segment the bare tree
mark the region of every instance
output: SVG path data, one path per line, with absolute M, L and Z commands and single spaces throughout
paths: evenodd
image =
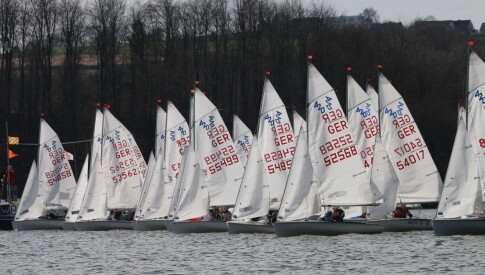
M 363 17 L 365 21 L 369 24 L 376 23 L 378 23 L 380 19 L 380 17 L 375 9 L 371 8 L 365 8 L 359 15 Z

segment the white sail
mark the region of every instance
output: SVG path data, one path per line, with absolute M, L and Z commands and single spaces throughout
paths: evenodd
M 233 213 L 233 216 L 239 220 L 260 217 L 268 214 L 270 206 L 270 202 L 269 187 L 266 173 L 259 146 L 257 137 L 254 136 L 248 161 L 240 189 L 237 198 Z
M 194 119 L 195 145 L 196 151 L 199 158 L 199 162 L 204 172 L 208 186 L 208 191 L 210 195 L 210 206 L 234 205 L 236 198 L 242 179 L 244 171 L 243 165 L 236 150 L 233 140 L 217 108 L 200 90 L 196 89 L 195 94 L 195 115 Z
M 127 135 L 129 143 L 130 144 L 134 154 L 138 169 L 142 184 L 143 184 L 146 178 L 148 170 L 148 167 L 140 150 L 131 132 L 127 131 Z
M 160 151 L 163 153 L 160 155 L 164 156 L 166 132 L 167 115 L 166 113 L 161 106 L 157 106 L 156 124 L 156 128 L 155 147 L 154 156 L 156 157 L 158 156 L 158 152 Z
M 39 189 L 38 172 L 37 167 L 35 161 L 33 161 L 26 183 L 24 189 L 18 209 L 15 216 L 15 221 L 30 220 L 37 219 L 43 215 L 45 207 L 43 202 L 42 195 Z
M 108 179 L 103 181 L 107 185 L 108 201 L 108 209 L 112 210 L 131 209 L 135 209 L 137 201 L 140 197 L 143 179 L 137 160 L 139 157 L 133 146 L 135 144 L 130 132 L 113 116 L 109 110 L 105 108 L 104 113 L 103 133 L 104 139 L 102 151 L 103 152 L 102 161 L 102 166 Z
M 147 189 L 147 193 L 142 205 L 137 214 L 140 213 L 140 219 L 150 219 L 161 218 L 167 215 L 168 204 L 169 202 L 167 197 L 165 188 L 166 186 L 164 173 L 166 168 L 163 168 L 163 156 L 160 150 L 156 159 L 155 166 L 149 180 L 145 183 L 148 185 Z M 163 207 L 163 205 L 167 205 Z
M 300 134 L 297 141 L 296 149 L 288 179 L 279 213 L 278 220 L 285 221 L 289 221 L 298 220 L 309 217 L 319 212 L 320 208 L 320 200 L 318 194 L 318 183 L 314 174 L 306 133 L 301 126 L 301 130 L 297 130 Z
M 97 154 L 101 154 L 102 137 L 103 125 L 103 114 L 100 109 L 96 109 L 95 120 L 93 136 L 92 143 L 91 154 L 90 167 L 92 167 L 94 162 L 94 156 Z
M 145 200 L 149 191 L 153 175 L 155 171 L 155 166 L 157 161 L 154 156 L 153 153 L 154 152 L 150 152 L 147 171 L 147 176 L 144 182 L 141 193 L 140 197 L 137 203 L 137 208 L 135 214 L 135 219 L 139 218 L 143 208 Z M 162 160 L 163 162 L 163 157 Z
M 38 155 L 39 159 L 38 168 L 40 187 L 43 193 L 44 204 L 48 207 L 53 207 L 67 209 L 73 196 L 76 186 L 76 182 L 70 165 L 68 161 L 65 157 L 65 152 L 57 134 L 53 130 L 46 122 L 43 118 L 40 121 L 40 131 Z
M 379 110 L 379 101 L 377 92 L 375 90 L 372 85 L 368 84 L 366 86 L 366 91 L 367 95 L 371 98 L 372 104 L 376 111 L 378 112 Z M 378 118 L 379 120 L 379 117 Z
M 79 211 L 78 220 L 85 221 L 89 220 L 93 220 L 106 219 L 108 215 L 107 210 L 107 187 L 105 178 L 101 164 L 101 160 L 98 153 L 97 155 L 96 153 L 93 164 L 89 173 L 88 182 L 83 201 Z
M 306 134 L 307 130 L 307 124 L 305 120 L 299 115 L 297 111 L 293 110 L 293 127 L 295 136 L 295 140 L 298 140 L 298 137 L 301 131 L 305 132 Z
M 271 204 L 270 208 L 274 210 L 279 209 L 280 205 L 295 149 L 296 143 L 294 136 L 293 129 L 285 106 L 274 87 L 268 79 L 266 78 L 263 89 L 263 94 L 260 109 L 258 127 L 258 137 L 259 145 L 267 173 L 270 190 Z
M 438 207 L 438 218 L 454 218 L 472 214 L 478 210 L 483 210 L 483 203 L 480 192 L 480 178 L 477 161 L 478 157 L 475 153 L 472 147 L 466 128 L 466 117 L 465 110 L 460 107 L 459 114 L 459 121 L 454 144 L 449 163 L 442 195 Z
M 68 210 L 65 217 L 65 221 L 74 222 L 77 220 L 78 216 L 88 183 L 88 177 L 89 155 L 87 155 L 84 163 L 82 167 L 81 172 L 78 179 L 75 191 Z
M 475 52 L 471 52 L 469 68 L 469 82 L 468 105 L 468 131 L 470 135 L 471 143 L 475 151 L 479 156 L 479 166 L 482 183 L 481 190 L 482 188 L 482 198 L 485 202 L 485 64 Z
M 361 157 L 369 179 L 370 179 L 376 138 L 379 130 L 378 107 L 373 106 L 373 103 L 370 97 L 358 84 L 350 74 L 347 79 L 347 113 L 349 126 L 355 139 L 358 152 Z
M 387 79 L 380 73 L 379 78 L 380 123 L 381 137 L 399 180 L 400 184 L 399 188 L 398 201 L 405 203 L 415 203 L 434 202 L 439 201 L 441 190 L 443 185 L 438 171 L 415 121 L 402 97 Z
M 190 143 L 190 129 L 185 119 L 172 102 L 168 101 L 167 106 L 167 134 L 165 148 L 165 162 L 166 174 L 168 185 L 168 192 L 171 193 L 179 175 L 179 171 L 181 167 L 182 158 L 184 150 Z
M 181 176 L 182 183 L 175 214 L 175 221 L 184 221 L 189 219 L 205 217 L 208 216 L 209 204 L 209 195 L 206 181 L 205 181 L 203 172 L 200 166 L 195 152 L 193 146 L 190 146 L 187 150 L 184 163 L 182 167 Z
M 236 147 L 236 150 L 239 156 L 244 167 L 246 167 L 251 148 L 252 143 L 253 135 L 250 130 L 238 116 L 234 114 L 233 123 L 233 129 L 234 143 Z
M 364 167 L 348 125 L 347 120 L 333 89 L 314 66 L 310 63 L 308 71 L 307 115 L 310 151 L 315 155 L 312 162 L 320 184 L 320 195 L 323 205 L 365 205 L 374 203 L 374 199 Z

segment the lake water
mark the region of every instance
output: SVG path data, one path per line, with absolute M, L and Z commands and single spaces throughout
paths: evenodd
M 185 274 L 190 273 L 268 273 L 273 272 L 305 274 L 326 273 L 375 273 L 380 274 L 407 273 L 448 273 L 485 274 L 485 236 L 461 236 L 439 237 L 428 231 L 401 233 L 386 233 L 374 235 L 361 235 L 353 234 L 334 237 L 316 236 L 304 236 L 285 238 L 279 238 L 274 235 L 258 234 L 230 235 L 226 233 L 194 234 L 183 234 L 179 235 L 165 231 L 153 232 L 120 231 L 100 232 L 42 231 L 19 232 L 8 231 L 0 232 L 0 274 L 107 274 L 146 273 L 150 274 L 171 273 Z

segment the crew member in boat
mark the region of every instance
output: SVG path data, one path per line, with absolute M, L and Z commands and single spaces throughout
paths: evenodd
M 219 209 L 220 208 L 215 207 L 211 207 L 213 208 L 209 209 L 209 213 L 211 221 L 213 221 L 218 220 L 220 216 Z
M 218 212 L 218 220 L 226 221 L 230 221 L 232 216 L 232 213 L 230 212 L 228 207 L 222 206 L 224 207 L 219 207 Z
M 320 218 L 321 221 L 329 222 L 333 222 L 334 221 L 332 215 L 332 211 L 327 211 L 325 215 Z
M 338 207 L 334 207 L 333 209 L 332 216 L 334 222 L 343 222 L 344 216 L 345 218 L 345 213 L 342 209 Z
M 398 206 L 395 211 L 392 212 L 392 217 L 395 218 L 405 218 L 407 217 L 412 218 L 413 216 L 408 209 L 404 206 Z

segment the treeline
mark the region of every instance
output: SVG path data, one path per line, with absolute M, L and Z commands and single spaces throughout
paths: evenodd
M 374 10 L 368 8 L 361 14 L 367 20 L 357 25 L 348 25 L 331 6 L 319 1 L 307 6 L 297 0 L 151 0 L 139 5 L 121 0 L 2 0 L 0 6 L 0 111 L 2 119 L 9 122 L 9 135 L 20 136 L 22 142 L 36 142 L 38 138 L 38 118 L 41 111 L 63 141 L 88 140 L 92 134 L 96 102 L 110 103 L 113 112 L 133 133 L 146 158 L 153 144 L 155 104 L 157 98 L 173 101 L 184 115 L 188 115 L 189 93 L 196 79 L 200 81 L 201 88 L 219 108 L 228 126 L 232 125 L 232 115 L 237 114 L 254 130 L 256 126 L 265 71 L 271 71 L 270 79 L 285 103 L 305 115 L 306 69 L 308 55 L 313 55 L 313 62 L 337 91 L 343 105 L 345 101 L 345 68 L 352 66 L 352 74 L 363 87 L 368 80 L 376 86 L 376 65 L 381 63 L 385 74 L 402 94 L 409 105 L 442 175 L 446 170 L 456 128 L 457 101 L 464 94 L 466 65 L 466 42 L 470 35 L 446 27 L 380 22 Z M 30 163 L 36 154 L 34 147 L 11 147 L 20 157 L 12 159 L 21 185 L 25 179 Z M 65 150 L 75 154 L 77 171 L 90 147 L 89 142 L 66 146 Z M 476 50 L 483 56 L 485 52 L 483 37 L 474 37 Z M 2 146 L 0 166 L 5 167 L 5 147 Z M 6 128 L 0 127 L 2 143 Z

